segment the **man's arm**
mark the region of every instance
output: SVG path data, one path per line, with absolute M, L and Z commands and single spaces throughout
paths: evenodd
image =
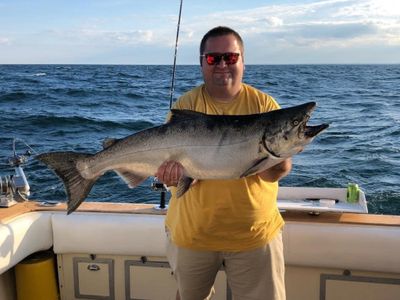
M 287 175 L 288 175 L 292 168 L 292 160 L 293 159 L 289 158 L 280 163 L 268 169 L 257 174 L 259 176 L 264 180 L 268 182 L 274 182 L 279 180 Z

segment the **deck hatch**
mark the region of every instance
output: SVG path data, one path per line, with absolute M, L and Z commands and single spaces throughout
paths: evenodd
M 377 299 L 393 300 L 398 299 L 398 295 L 400 294 L 400 278 L 379 277 L 359 276 L 354 276 L 350 274 L 346 275 L 334 274 L 320 274 L 320 300 L 325 300 L 340 299 L 344 300 L 349 299 L 353 300 L 360 299 L 360 300 Z M 366 287 L 368 284 L 368 290 Z
M 73 264 L 74 288 L 75 297 L 78 299 L 102 299 L 113 300 L 115 299 L 114 286 L 114 259 L 96 259 L 94 260 L 90 258 L 80 257 L 73 257 Z

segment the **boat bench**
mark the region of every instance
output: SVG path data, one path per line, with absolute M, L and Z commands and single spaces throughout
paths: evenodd
M 0 275 L 31 254 L 41 250 L 46 250 L 53 246 L 54 252 L 58 254 L 75 253 L 152 256 L 165 257 L 166 241 L 164 229 L 164 215 L 138 214 L 96 213 L 75 213 L 67 216 L 64 212 L 31 212 L 17 217 L 7 222 L 0 224 Z M 356 270 L 365 270 L 381 272 L 392 272 L 397 273 L 400 269 L 400 226 L 376 226 L 326 223 L 286 222 L 283 237 L 286 264 L 295 266 L 322 267 Z

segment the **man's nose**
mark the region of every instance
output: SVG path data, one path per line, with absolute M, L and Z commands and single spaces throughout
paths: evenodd
M 218 64 L 217 65 L 217 66 L 222 67 L 228 66 L 227 65 L 223 57 L 222 57 Z

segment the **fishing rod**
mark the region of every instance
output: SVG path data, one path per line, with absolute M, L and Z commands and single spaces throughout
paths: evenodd
M 171 110 L 172 106 L 175 84 L 176 62 L 177 56 L 178 44 L 180 28 L 182 10 L 183 0 L 180 0 L 179 16 L 178 17 L 176 36 L 173 67 L 171 83 L 170 94 L 170 100 L 169 109 Z M 154 178 L 154 179 L 151 185 L 152 190 L 160 192 L 160 204 L 154 208 L 157 209 L 163 210 L 167 209 L 166 202 L 165 197 L 166 199 L 166 193 L 169 189 L 163 183 L 159 182 L 157 178 Z
M 172 108 L 173 96 L 175 87 L 175 83 L 176 63 L 178 46 L 178 42 L 180 29 L 181 17 L 182 12 L 183 0 L 180 0 L 180 4 L 178 21 L 177 25 L 176 38 L 175 45 L 174 58 L 172 74 L 171 86 L 170 91 L 170 103 L 169 107 L 170 109 Z

